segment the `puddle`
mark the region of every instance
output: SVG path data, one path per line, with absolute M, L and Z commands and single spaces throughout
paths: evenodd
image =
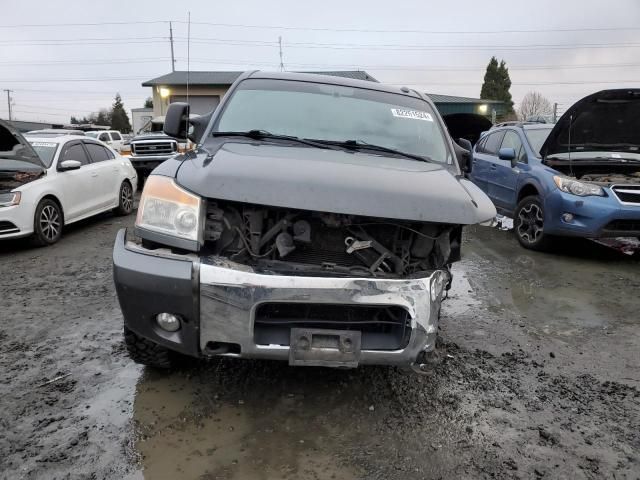
M 137 478 L 158 479 L 241 479 L 254 480 L 311 478 L 320 480 L 361 478 L 361 472 L 341 465 L 337 461 L 333 434 L 330 428 L 322 428 L 322 412 L 308 406 L 310 402 L 302 396 L 291 394 L 276 395 L 268 388 L 268 401 L 262 396 L 255 397 L 250 395 L 245 399 L 216 393 L 215 382 L 211 385 L 180 373 L 175 373 L 164 377 L 157 374 L 144 375 L 138 386 L 134 409 L 134 418 L 137 432 L 135 446 L 140 457 L 141 469 Z

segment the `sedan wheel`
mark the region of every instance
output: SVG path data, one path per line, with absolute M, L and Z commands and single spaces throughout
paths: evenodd
M 526 248 L 536 250 L 547 250 L 550 246 L 551 238 L 544 233 L 544 213 L 540 199 L 536 196 L 529 196 L 521 200 L 516 209 L 515 222 L 515 232 L 520 244 Z
M 41 246 L 50 245 L 58 241 L 62 232 L 63 222 L 63 218 L 61 210 L 58 204 L 52 200 L 48 199 L 44 199 L 37 205 L 34 221 L 34 240 L 36 244 Z
M 133 211 L 134 203 L 134 198 L 133 189 L 131 185 L 128 181 L 124 181 L 120 187 L 119 198 L 119 204 L 115 212 L 120 215 L 129 215 Z

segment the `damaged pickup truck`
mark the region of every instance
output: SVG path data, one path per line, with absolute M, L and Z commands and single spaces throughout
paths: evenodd
M 353 368 L 363 363 L 419 367 L 434 348 L 441 303 L 451 282 L 450 265 L 460 259 L 462 227 L 491 220 L 497 213 L 489 199 L 460 173 L 470 165 L 469 153 L 452 142 L 432 102 L 417 92 L 349 79 L 307 74 L 251 72 L 239 77 L 215 112 L 201 118 L 190 118 L 188 104 L 172 103 L 165 119 L 165 133 L 178 139 L 187 136 L 198 145 L 193 151 L 166 161 L 151 174 L 143 190 L 134 232 L 119 231 L 114 248 L 114 279 L 124 318 L 125 342 L 131 358 L 140 363 L 162 368 L 170 367 L 177 353 L 195 357 L 222 356 L 287 360 L 290 364 Z

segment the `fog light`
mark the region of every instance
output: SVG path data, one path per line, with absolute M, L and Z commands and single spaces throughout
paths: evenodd
M 566 223 L 570 223 L 572 222 L 574 218 L 573 214 L 569 213 L 563 213 L 561 219 Z
M 180 329 L 180 320 L 177 316 L 170 313 L 159 313 L 156 317 L 157 324 L 164 330 L 170 332 L 174 332 Z

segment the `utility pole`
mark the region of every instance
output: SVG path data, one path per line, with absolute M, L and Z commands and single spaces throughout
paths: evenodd
M 279 36 L 279 47 L 280 65 L 280 71 L 284 71 L 283 55 L 282 42 L 282 38 L 283 37 Z
M 553 108 L 553 123 L 556 123 L 557 121 L 557 115 L 558 107 L 558 103 L 554 103 Z
M 8 115 L 8 120 L 11 121 L 12 119 L 12 113 L 11 98 L 11 94 L 12 90 L 8 89 L 4 89 L 5 92 L 7 92 Z
M 168 22 L 170 23 L 170 37 L 171 53 L 172 71 L 175 72 L 175 65 L 174 48 L 174 44 L 172 28 L 172 22 Z

